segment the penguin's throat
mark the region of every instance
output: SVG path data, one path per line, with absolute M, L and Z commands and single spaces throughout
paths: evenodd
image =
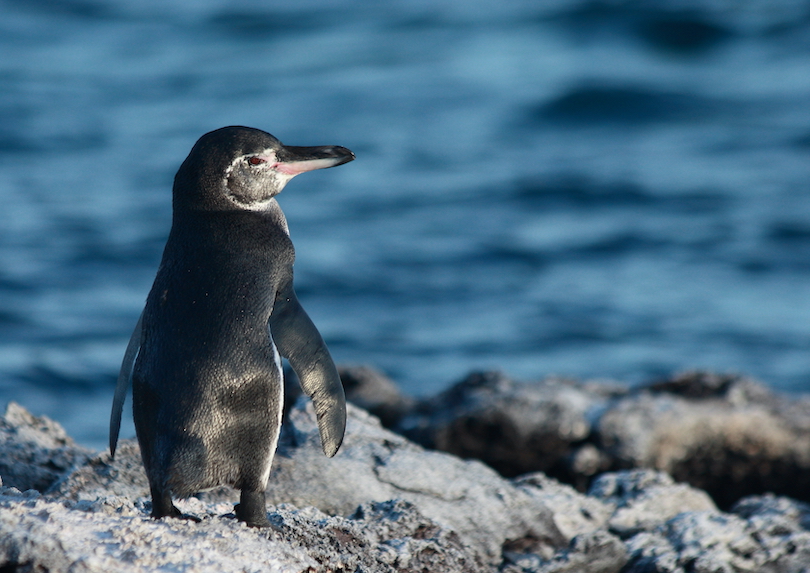
M 274 200 L 274 197 L 283 189 L 287 181 L 274 181 L 270 184 L 260 186 L 256 185 L 245 186 L 241 185 L 239 181 L 227 180 L 225 196 L 234 204 L 241 209 L 264 211 Z

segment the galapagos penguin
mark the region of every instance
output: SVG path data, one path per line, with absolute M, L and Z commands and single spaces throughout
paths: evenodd
M 253 527 L 268 526 L 264 494 L 280 431 L 283 401 L 282 356 L 288 360 L 314 404 L 324 453 L 333 457 L 342 443 L 346 420 L 345 397 L 339 375 L 322 337 L 298 301 L 293 286 L 294 250 L 284 215 L 275 197 L 296 174 L 352 162 L 355 154 L 340 146 L 291 147 L 259 129 L 235 126 L 210 131 L 198 140 L 176 174 L 173 189 L 173 214 L 171 230 L 155 280 L 127 348 L 116 387 L 110 423 L 110 452 L 115 453 L 123 404 L 128 385 L 132 381 L 134 422 L 151 493 L 153 518 L 181 516 L 171 496 L 183 497 L 224 484 L 241 490 L 235 517 Z

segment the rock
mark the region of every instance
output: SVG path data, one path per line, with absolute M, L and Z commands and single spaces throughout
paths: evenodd
M 691 571 L 703 573 L 751 571 L 777 573 L 789 573 L 806 571 L 810 558 L 810 533 L 807 529 L 810 506 L 787 498 L 768 495 L 750 497 L 740 501 L 735 507 L 735 514 L 726 514 L 715 510 L 683 512 L 626 540 L 629 558 L 625 571 L 629 573 Z
M 731 573 L 741 571 L 762 571 L 769 559 L 749 530 L 745 521 L 736 516 L 714 512 L 688 512 L 677 515 L 652 533 L 642 533 L 628 540 L 627 544 L 630 554 L 630 560 L 626 571 L 693 571 L 697 573 Z
M 364 503 L 348 518 L 326 515 L 312 507 L 297 509 L 281 507 L 269 516 L 277 531 L 274 536 L 294 547 L 306 547 L 308 555 L 318 563 L 319 570 L 334 571 L 437 571 L 483 573 L 488 570 L 481 562 L 476 554 L 464 545 L 456 533 L 442 528 L 419 513 L 412 504 L 399 500 L 391 500 L 383 503 Z
M 625 546 L 619 538 L 604 531 L 596 531 L 576 536 L 571 542 L 570 548 L 560 552 L 549 561 L 545 561 L 534 555 L 518 555 L 506 554 L 506 565 L 500 569 L 500 573 L 524 573 L 528 571 L 535 573 L 618 573 L 627 562 L 628 558 Z
M 667 474 L 650 470 L 637 470 L 633 471 L 603 474 L 596 479 L 589 490 L 589 496 L 595 497 L 615 508 L 607 523 L 609 530 L 623 538 L 627 538 L 641 531 L 651 531 L 659 524 L 683 512 L 716 510 L 714 503 L 706 493 L 684 484 L 678 484 Z
M 765 563 L 779 563 L 778 571 L 805 571 L 810 561 L 810 505 L 789 498 L 769 494 L 762 496 L 750 496 L 737 502 L 731 512 L 747 520 L 749 530 L 761 546 L 760 552 L 765 556 Z
M 613 513 L 614 507 L 594 497 L 584 495 L 570 486 L 559 482 L 539 472 L 522 476 L 513 480 L 514 485 L 551 510 L 556 527 L 565 538 L 570 540 L 577 536 L 590 533 L 606 527 L 608 521 Z M 514 542 L 511 549 L 515 549 Z
M 570 539 L 558 531 L 552 514 L 542 497 L 529 495 L 480 462 L 461 460 L 448 454 L 428 451 L 383 428 L 378 419 L 349 404 L 346 437 L 338 455 L 331 459 L 323 456 L 315 417 L 309 400 L 302 398 L 290 411 L 284 425 L 267 492 L 268 504 L 292 504 L 299 507 L 312 506 L 332 516 L 353 516 L 363 504 L 402 500 L 436 526 L 453 532 L 475 558 L 483 563 L 500 563 L 503 547 L 512 540 L 530 538 L 536 551 L 551 557 L 555 550 L 566 546 Z M 95 457 L 63 479 L 52 489 L 52 494 L 71 500 L 91 500 L 106 495 L 124 496 L 133 499 L 148 495 L 148 486 L 135 441 L 123 441 L 114 461 L 105 453 Z M 237 496 L 233 490 L 224 488 L 198 497 L 208 503 L 236 502 Z
M 750 521 L 767 520 L 771 518 L 778 517 L 782 528 L 786 531 L 810 530 L 810 504 L 803 503 L 786 497 L 776 496 L 772 494 L 768 494 L 761 496 L 751 496 L 738 501 L 730 511 Z
M 570 474 L 572 451 L 591 434 L 593 417 L 605 405 L 615 389 L 608 387 L 587 387 L 569 380 L 550 378 L 534 384 L 517 383 L 498 372 L 474 373 L 439 396 L 423 401 L 399 423 L 398 431 L 427 447 L 442 450 L 464 458 L 474 458 L 483 461 L 507 478 L 534 471 L 541 471 L 563 479 Z M 588 465 L 589 471 L 598 471 L 602 462 L 598 460 Z
M 111 459 L 108 451 L 96 455 L 88 459 L 84 465 L 62 476 L 46 493 L 73 501 L 90 500 L 110 495 L 135 499 L 149 495 L 149 486 L 141 459 L 139 447 L 136 439 L 119 440 L 115 458 Z
M 44 492 L 65 472 L 76 464 L 82 463 L 93 453 L 88 450 L 80 447 L 68 436 L 60 425 L 45 417 L 35 417 L 26 410 L 14 402 L 9 402 L 4 415 L 0 420 L 0 473 L 3 485 L 23 490 L 33 489 Z
M 11 487 L 0 490 L 0 566 L 1 570 L 102 572 L 117 571 L 146 572 L 168 570 L 221 573 L 241 571 L 298 572 L 358 571 L 393 573 L 408 570 L 482 573 L 488 570 L 463 546 L 455 533 L 443 529 L 419 514 L 413 506 L 401 501 L 362 505 L 351 518 L 324 515 L 314 508 L 278 507 L 268 514 L 274 528 L 263 530 L 251 529 L 236 521 L 218 516 L 231 508 L 228 504 L 206 505 L 195 499 L 177 502 L 181 510 L 202 516 L 202 523 L 170 519 L 157 521 L 150 519 L 140 503 L 114 496 L 73 503 L 57 502 L 38 495 L 22 494 Z
M 744 496 L 772 492 L 810 502 L 810 397 L 776 396 L 765 387 L 748 378 L 693 370 L 635 390 L 617 384 L 583 383 L 554 378 L 531 383 L 518 383 L 499 372 L 475 373 L 447 391 L 417 402 L 394 429 L 428 448 L 445 451 L 464 458 L 481 460 L 508 478 L 538 470 L 585 491 L 595 476 L 603 472 L 637 468 L 661 470 L 681 481 L 708 492 L 720 508 L 727 509 Z
M 415 402 L 413 398 L 403 396 L 394 382 L 376 369 L 363 365 L 354 366 L 342 365 L 337 368 L 346 393 L 347 400 L 364 410 L 379 418 L 383 426 L 389 428 L 394 427 L 408 411 L 413 408 Z
M 378 370 L 366 365 L 339 365 L 338 370 L 345 392 L 347 401 L 352 403 L 378 417 L 384 426 L 390 428 L 396 426 L 402 417 L 414 407 L 415 400 L 402 394 L 394 382 Z M 303 393 L 296 374 L 292 369 L 286 368 L 284 373 L 285 387 L 285 414 L 292 407 Z
M 350 404 L 346 438 L 336 458 L 328 459 L 322 453 L 314 413 L 309 402 L 304 399 L 294 407 L 287 421 L 271 475 L 268 496 L 269 503 L 291 503 L 299 506 L 312 505 L 327 513 L 347 515 L 363 502 L 401 499 L 413 504 L 421 513 L 442 526 L 457 532 L 465 544 L 484 556 L 486 563 L 500 562 L 503 545 L 511 540 L 531 537 L 549 555 L 570 541 L 556 529 L 551 511 L 538 499 L 515 487 L 491 469 L 478 461 L 464 461 L 445 453 L 428 451 L 383 428 L 377 419 Z
M 404 571 L 496 573 L 663 573 L 752 571 L 774 573 L 805 571 L 810 560 L 810 504 L 770 494 L 741 498 L 729 514 L 719 510 L 707 494 L 660 471 L 641 469 L 605 473 L 595 477 L 587 494 L 537 471 L 509 481 L 481 462 L 426 449 L 382 427 L 377 418 L 350 404 L 346 439 L 340 453 L 330 460 L 321 453 L 316 421 L 309 401 L 303 398 L 289 408 L 268 490 L 268 517 L 273 527 L 263 530 L 250 529 L 228 517 L 238 496 L 228 487 L 176 502 L 182 511 L 203 518 L 201 523 L 173 519 L 151 520 L 147 485 L 136 442 L 122 441 L 114 461 L 107 453 L 93 454 L 76 446 L 58 425 L 44 418 L 38 420 L 14 404 L 1 425 L 0 460 L 24 460 L 4 465 L 0 493 L 0 571 L 230 571 L 398 573 Z M 597 423 L 623 405 L 651 399 L 654 404 L 686 402 L 703 405 L 712 400 L 731 410 L 759 407 L 799 435 L 804 427 L 804 403 L 774 396 L 755 384 L 715 379 L 702 391 L 693 380 L 668 386 L 668 391 L 598 392 L 583 418 L 591 423 L 589 436 L 569 446 L 587 461 L 600 446 Z M 8 486 L 9 477 L 49 469 L 45 493 Z M 658 427 L 654 417 L 642 416 L 627 421 L 643 430 Z M 526 392 L 494 379 L 509 396 Z M 566 396 L 564 386 L 541 390 L 552 396 Z M 586 384 L 573 385 L 575 393 L 588 391 Z M 637 445 L 646 443 L 643 436 L 631 436 Z
M 692 399 L 721 398 L 725 396 L 735 387 L 739 387 L 740 383 L 746 384 L 754 381 L 736 376 L 703 371 L 689 371 L 673 376 L 672 378 L 652 383 L 646 387 L 650 392 L 670 394 Z
M 751 380 L 737 377 L 721 377 L 693 371 L 614 402 L 603 414 L 597 424 L 598 443 L 603 453 L 612 459 L 614 468 L 646 467 L 665 471 L 679 481 L 685 481 L 708 492 L 721 508 L 727 508 L 743 496 L 771 491 L 804 499 L 810 498 L 810 402 L 807 398 L 792 400 L 777 397 Z
M 563 534 L 576 533 L 568 547 L 550 558 L 515 547 L 506 547 L 500 573 L 585 573 L 615 571 L 642 573 L 726 572 L 751 571 L 775 573 L 805 571 L 810 559 L 810 506 L 784 497 L 766 496 L 746 498 L 735 506 L 735 515 L 719 512 L 705 493 L 683 484 L 677 484 L 666 474 L 649 470 L 636 470 L 604 474 L 595 481 L 587 497 L 538 473 L 515 481 L 516 485 L 544 498 Z
M 288 504 L 268 507 L 272 529 L 256 530 L 222 516 L 233 511 L 232 504 L 198 499 L 175 500 L 182 511 L 204 518 L 201 523 L 169 519 L 156 521 L 149 518 L 148 488 L 136 441 L 122 441 L 114 461 L 105 453 L 89 457 L 85 464 L 60 477 L 45 496 L 34 490 L 23 493 L 12 487 L 0 488 L 0 570 L 67 571 L 151 571 L 161 569 L 205 571 L 356 571 L 379 572 L 418 571 L 489 572 L 480 550 L 470 547 L 459 534 L 424 516 L 411 502 L 390 498 L 377 502 L 361 495 L 362 502 L 351 506 L 351 516 L 329 515 L 311 506 L 298 508 Z M 291 421 L 306 420 L 300 427 L 289 428 L 296 438 L 320 450 L 315 423 L 302 400 L 300 409 L 293 408 Z M 46 419 L 37 421 L 42 428 L 40 442 L 70 443 L 61 428 Z M 350 406 L 350 427 L 360 435 L 366 422 L 383 432 L 375 418 Z M 16 444 L 12 437 L 1 445 L 0 458 L 8 451 L 39 448 L 29 439 Z M 455 460 L 462 465 L 477 465 L 508 488 L 509 484 L 483 465 Z M 13 415 L 25 421 L 30 418 L 26 411 L 18 407 Z M 304 431 L 310 421 L 315 435 L 307 436 Z M 28 437 L 24 431 L 18 433 L 21 440 Z M 53 450 L 56 458 L 63 452 Z

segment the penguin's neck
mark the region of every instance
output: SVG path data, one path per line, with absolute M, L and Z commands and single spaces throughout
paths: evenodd
M 168 288 L 184 293 L 182 300 L 194 302 L 200 310 L 204 308 L 213 313 L 226 306 L 230 312 L 247 319 L 255 314 L 257 326 L 264 328 L 277 292 L 284 281 L 292 280 L 292 270 L 295 254 L 283 214 L 276 204 L 275 209 L 260 212 L 248 211 L 186 211 L 175 217 L 158 276 L 158 282 L 166 281 Z

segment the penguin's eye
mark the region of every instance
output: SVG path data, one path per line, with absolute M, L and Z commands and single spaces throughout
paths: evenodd
M 247 162 L 251 165 L 256 166 L 254 165 L 259 165 L 266 162 L 266 160 L 260 157 L 256 156 L 251 156 L 253 157 L 248 158 Z

